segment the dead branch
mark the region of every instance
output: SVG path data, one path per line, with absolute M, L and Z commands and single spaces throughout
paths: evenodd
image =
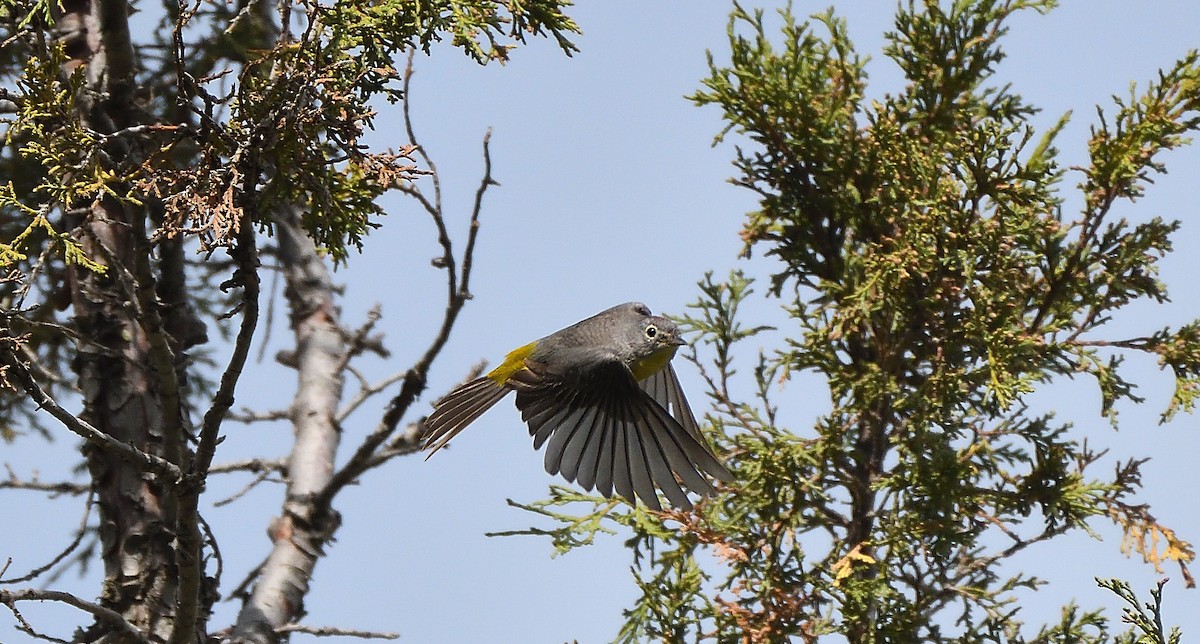
M 405 372 L 398 372 L 375 384 L 368 384 L 362 376 L 355 370 L 348 368 L 360 381 L 360 390 L 355 396 L 337 415 L 337 422 L 342 423 L 360 407 L 363 403 L 394 385 L 405 377 Z
M 258 474 L 248 483 L 241 489 L 228 497 L 214 502 L 214 507 L 222 507 L 231 503 L 241 498 L 247 494 L 254 488 L 265 481 L 272 480 L 273 482 L 284 483 L 283 479 L 271 479 L 272 471 L 263 471 Z
M 201 516 L 198 517 L 203 531 L 206 542 L 212 550 L 212 556 L 215 562 L 216 566 L 213 577 L 213 588 L 220 588 L 221 580 L 223 579 L 224 565 L 223 557 L 220 550 L 217 539 L 209 523 Z
M 387 443 L 386 447 L 380 450 L 372 461 L 371 467 L 375 467 L 395 457 L 409 455 L 420 451 L 423 446 L 424 426 L 423 419 L 418 422 L 410 423 L 403 432 L 396 435 Z M 467 374 L 462 383 L 471 381 L 479 377 L 487 367 L 487 360 L 480 360 Z
M 226 418 L 230 421 L 246 424 L 250 424 L 262 422 L 272 422 L 292 419 L 292 412 L 289 410 L 273 410 L 262 412 L 257 412 L 244 407 L 241 411 L 228 413 Z
M 58 638 L 36 631 L 32 626 L 16 608 L 15 605 L 7 605 L 18 623 L 17 630 L 25 633 L 35 639 L 51 642 L 57 644 L 72 644 L 64 639 Z
M 396 639 L 400 637 L 399 633 L 389 632 L 380 632 L 332 627 L 317 627 L 292 623 L 274 629 L 277 634 L 302 633 L 317 636 L 330 636 L 353 637 L 368 639 Z
M 339 323 L 332 278 L 310 235 L 304 230 L 298 211 L 290 209 L 276 213 L 275 226 L 286 283 L 285 292 L 296 348 L 293 355 L 300 382 L 292 401 L 294 439 L 288 459 L 287 487 L 281 515 L 274 519 L 268 531 L 274 541 L 265 561 L 237 588 L 239 593 L 252 579 L 254 583 L 232 630 L 235 639 L 250 642 L 276 641 L 275 629 L 303 616 L 303 604 L 314 568 L 321 555 L 324 544 L 331 540 L 341 520 L 329 506 L 316 506 L 311 499 L 328 484 L 341 435 L 334 416 L 343 391 L 342 373 L 350 339 Z
M 37 406 L 58 420 L 67 428 L 92 444 L 159 476 L 169 485 L 176 485 L 183 480 L 183 472 L 178 466 L 158 456 L 150 454 L 105 433 L 67 411 L 44 391 L 12 349 L 13 338 L 1 338 L 4 346 L 0 350 L 0 361 L 6 368 L 4 374 L 8 380 L 21 387 Z
M 410 52 L 404 75 L 403 92 L 405 99 L 402 105 L 406 130 L 411 144 L 430 169 L 435 197 L 431 201 L 413 184 L 402 186 L 401 191 L 417 200 L 431 217 L 436 227 L 442 255 L 434 260 L 434 265 L 446 270 L 447 297 L 441 327 L 421 358 L 405 373 L 400 391 L 390 402 L 376 428 L 366 437 L 343 467 L 337 471 L 315 500 L 317 507 L 328 507 L 338 492 L 376 464 L 379 449 L 394 433 L 399 422 L 426 387 L 428 369 L 443 348 L 462 308 L 471 297 L 469 286 L 484 194 L 491 186 L 500 185 L 493 179 L 490 152 L 490 129 L 483 138 L 484 174 L 477 189 L 469 224 L 467 241 L 460 268 L 456 259 L 442 206 L 440 183 L 436 166 L 416 138 L 410 114 L 410 81 L 413 74 L 413 56 Z
M 423 445 L 424 427 L 423 423 L 415 422 L 408 425 L 404 431 L 397 434 L 382 448 L 378 451 L 370 463 L 370 467 L 376 467 L 395 457 L 404 456 L 421 451 Z
M 89 493 L 92 489 L 90 485 L 65 481 L 52 483 L 42 482 L 38 477 L 36 471 L 30 480 L 21 480 L 9 464 L 5 464 L 4 468 L 8 474 L 8 479 L 0 482 L 0 490 L 7 489 L 36 491 L 49 493 L 49 498 L 55 498 L 61 495 L 77 496 Z
M 74 538 L 63 551 L 58 554 L 47 563 L 32 570 L 27 574 L 17 578 L 4 580 L 0 578 L 0 584 L 8 584 L 21 583 L 35 579 L 54 567 L 67 558 L 79 546 L 87 532 L 87 524 L 95 499 L 94 491 L 89 490 L 84 512 Z M 4 571 L 0 571 L 1 578 Z M 7 564 L 4 569 L 7 570 Z
M 231 282 L 242 287 L 241 321 L 233 349 L 211 406 L 204 416 L 196 451 L 189 472 L 192 485 L 179 497 L 178 542 L 179 581 L 175 623 L 171 633 L 170 644 L 183 644 L 195 638 L 192 632 L 200 607 L 204 572 L 202 552 L 203 542 L 199 528 L 199 494 L 215 454 L 220 428 L 234 402 L 234 393 L 248 356 L 259 316 L 260 280 L 256 247 L 256 229 L 247 209 L 243 208 L 242 220 L 236 236 L 236 245 L 228 252 L 238 265 Z M 253 194 L 260 174 L 256 168 L 245 173 L 243 194 Z
M 220 385 L 209 410 L 205 413 L 199 441 L 191 470 L 192 474 L 202 476 L 207 472 L 215 452 L 219 429 L 234 401 L 234 392 L 247 358 L 258 321 L 260 288 L 256 247 L 255 227 L 247 215 L 239 228 L 236 246 L 229 252 L 238 265 L 232 281 L 243 288 L 242 318 L 232 354 L 220 380 Z
M 266 472 L 272 472 L 286 473 L 287 463 L 285 459 L 271 459 L 253 458 L 214 465 L 209 468 L 209 474 L 228 473 L 242 471 L 255 473 Z
M 35 589 L 12 590 L 0 590 L 0 604 L 6 605 L 18 618 L 23 627 L 28 627 L 32 635 L 32 629 L 20 615 L 15 604 L 22 601 L 53 601 L 69 605 L 91 614 L 98 620 L 108 624 L 137 642 L 149 644 L 150 640 L 118 613 L 93 602 L 84 600 L 70 593 L 58 591 Z M 41 639 L 50 639 L 54 641 L 64 641 L 46 637 L 41 635 Z
M 376 303 L 368 312 L 367 319 L 349 338 L 347 344 L 347 350 L 340 365 L 339 372 L 346 367 L 353 358 L 367 351 L 371 351 L 384 358 L 388 358 L 390 354 L 383 346 L 380 338 L 371 336 L 371 332 L 382 317 L 380 305 Z

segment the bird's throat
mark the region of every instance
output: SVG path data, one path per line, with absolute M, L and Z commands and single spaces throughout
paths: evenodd
M 631 364 L 630 367 L 636 381 L 640 382 L 653 375 L 666 367 L 667 363 L 673 358 L 678 348 L 677 346 L 666 346 Z

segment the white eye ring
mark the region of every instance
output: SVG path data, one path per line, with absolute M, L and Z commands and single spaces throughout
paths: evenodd
M 646 327 L 645 332 L 645 336 L 649 339 L 653 339 L 658 335 L 658 330 L 655 325 L 651 324 Z

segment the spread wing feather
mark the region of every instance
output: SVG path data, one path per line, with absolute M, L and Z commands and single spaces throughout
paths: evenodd
M 674 506 L 688 510 L 692 505 L 686 494 L 681 488 L 669 463 L 668 450 L 677 449 L 668 424 L 663 422 L 663 417 L 656 414 L 650 405 L 630 404 L 630 411 L 633 416 L 633 427 L 640 435 L 644 455 L 656 486 L 664 493 Z M 692 465 L 685 463 L 683 468 L 691 470 Z
M 583 459 L 583 455 L 589 445 L 600 442 L 600 432 L 598 419 L 599 411 L 598 407 L 585 408 L 582 412 L 575 412 L 579 415 L 578 422 L 568 418 L 567 423 L 577 422 L 583 430 L 574 433 L 564 447 L 559 465 L 561 474 L 569 481 L 576 480 Z
M 531 360 L 508 381 L 517 392 L 517 405 L 528 425 L 536 448 L 546 447 L 545 469 L 609 497 L 613 491 L 631 501 L 641 499 L 649 508 L 660 509 L 658 490 L 676 507 L 691 508 L 686 489 L 700 494 L 712 494 L 713 488 L 702 472 L 726 479 L 729 475 L 704 444 L 672 370 L 665 369 L 638 386 L 628 368 L 613 356 L 606 359 L 591 354 L 586 369 L 553 371 L 547 365 Z
M 594 481 L 596 491 L 606 497 L 611 497 L 614 479 L 614 445 L 616 438 L 616 427 L 612 418 L 605 416 L 602 421 L 600 439 L 591 461 L 584 459 L 578 479 L 579 483 L 590 490 L 589 482 Z
M 724 482 L 733 482 L 735 477 L 712 454 L 700 432 L 699 427 L 684 393 L 675 370 L 669 365 L 638 384 L 658 403 L 662 410 L 667 411 L 683 428 L 693 440 L 682 440 L 678 443 L 686 454 L 688 459 L 702 471 Z

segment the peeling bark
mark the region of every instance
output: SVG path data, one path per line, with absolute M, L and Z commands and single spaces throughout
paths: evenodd
M 335 420 L 343 389 L 342 373 L 347 353 L 346 337 L 340 325 L 331 276 L 312 241 L 300 226 L 298 212 L 281 213 L 274 229 L 279 240 L 279 258 L 284 270 L 291 324 L 296 337 L 295 363 L 298 374 L 297 392 L 290 410 L 295 439 L 287 467 L 287 489 L 282 515 L 273 520 L 268 531 L 273 548 L 261 568 L 253 591 L 240 612 L 232 637 L 235 642 L 270 643 L 279 641 L 278 629 L 299 620 L 305 613 L 304 603 L 313 569 L 340 523 L 340 517 L 325 505 L 315 504 L 316 498 L 332 477 L 334 462 L 341 435 Z
M 176 589 L 174 558 L 175 499 L 166 482 L 152 476 L 112 452 L 90 445 L 84 450 L 96 491 L 105 578 L 100 604 L 122 615 L 128 622 L 145 631 L 152 639 L 165 639 L 172 627 Z M 81 344 L 75 365 L 84 399 L 83 418 L 107 434 L 151 454 L 164 456 L 166 443 L 180 439 L 163 435 L 163 411 L 155 385 L 158 375 L 150 358 L 150 344 L 147 334 L 124 304 L 125 298 L 109 275 L 80 274 L 74 294 L 75 322 L 82 336 L 98 342 L 109 351 L 99 351 Z M 111 203 L 83 225 L 96 244 L 108 246 L 119 262 L 128 259 L 131 244 L 127 227 L 95 221 L 103 217 L 126 222 L 131 213 Z M 92 628 L 95 636 L 108 630 L 108 624 L 97 624 Z
M 158 321 L 145 237 L 145 209 L 106 198 L 87 205 L 86 214 L 74 232 L 87 252 L 109 267 L 105 275 L 74 268 L 70 282 L 75 324 L 81 336 L 97 344 L 80 343 L 74 366 L 83 398 L 82 418 L 105 433 L 144 452 L 182 465 L 184 453 L 174 360 L 160 324 L 147 324 L 147 317 Z M 165 641 L 173 627 L 177 589 L 174 546 L 176 506 L 172 482 L 161 480 L 108 450 L 91 444 L 83 448 L 96 491 L 105 579 L 99 605 L 115 612 L 153 641 Z M 125 3 L 118 0 L 72 0 L 64 4 L 58 29 L 73 57 L 68 67 L 86 66 L 86 87 L 77 104 L 83 125 L 102 133 L 111 133 L 139 121 L 132 96 L 134 66 Z M 81 641 L 122 642 L 131 637 L 100 620 L 78 636 Z M 106 152 L 117 165 L 135 162 L 126 145 L 112 141 Z M 169 403 L 164 412 L 164 393 Z

